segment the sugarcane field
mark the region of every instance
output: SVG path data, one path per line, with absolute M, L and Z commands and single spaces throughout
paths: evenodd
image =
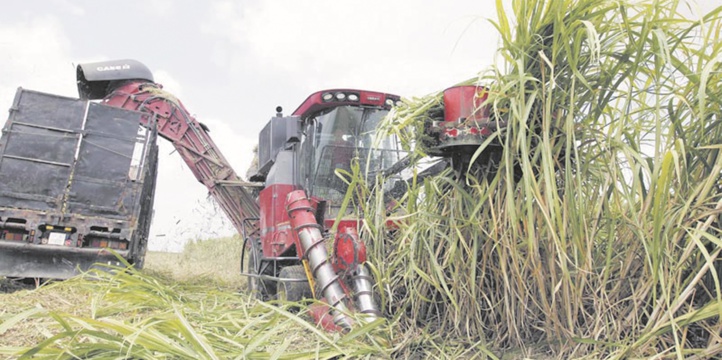
M 432 40 L 403 35 L 416 16 L 442 14 L 433 2 L 349 4 L 213 2 L 217 17 L 195 30 L 181 20 L 181 2 L 148 1 L 145 39 L 87 20 L 94 12 L 109 12 L 96 2 L 50 1 L 73 26 L 47 15 L 32 23 L 45 30 L 18 43 L 0 24 L 0 54 L 18 44 L 37 49 L 36 57 L 57 47 L 73 49 L 72 36 L 51 45 L 42 38 L 65 28 L 108 34 L 102 41 L 136 48 L 124 56 L 105 48 L 80 55 L 57 76 L 78 95 L 57 95 L 62 89 L 31 82 L 0 85 L 0 103 L 10 109 L 0 140 L 0 359 L 722 359 L 722 1 L 664 0 L 483 0 L 483 15 L 452 1 L 443 5 L 469 16 L 449 25 L 440 20 L 417 25 L 445 37 L 450 54 L 465 54 L 468 44 L 454 38 L 482 23 L 490 32 L 472 41 L 495 41 L 473 70 L 422 93 L 388 93 L 365 79 L 374 62 L 407 64 L 423 81 L 431 63 L 411 63 Z M 179 48 L 195 33 L 228 37 L 187 52 L 204 53 L 187 76 L 202 86 L 188 87 L 168 74 L 181 72 L 148 50 Z M 213 211 L 193 210 L 197 225 L 164 215 L 189 201 L 191 190 L 166 172 L 165 156 L 172 156 Z M 288 104 L 266 103 L 258 69 L 274 67 L 273 93 L 293 92 Z M 245 109 L 262 106 L 263 116 L 241 130 L 201 119 L 206 112 L 251 123 Z M 244 63 L 225 81 L 209 80 L 222 58 Z M 293 64 L 292 44 L 300 60 L 339 56 L 339 63 L 312 62 L 303 72 Z M 155 17 L 176 25 L 177 38 L 153 33 Z M 277 18 L 295 22 L 270 35 L 263 20 Z M 392 15 L 355 20 L 372 5 Z M 244 59 L 232 46 L 267 55 Z M 380 26 L 388 37 L 363 38 Z M 244 91 L 231 90 L 232 79 L 243 79 Z M 380 77 L 390 82 L 402 81 L 393 71 Z M 373 52 L 363 65 L 353 55 Z M 119 15 L 137 11 L 116 3 Z M 392 59 L 398 46 L 410 58 Z M 254 159 L 240 168 L 235 159 L 241 156 Z M 293 13 L 299 6 L 320 17 Z M 16 18 L 31 19 L 28 5 Z M 235 133 L 250 136 L 227 141 Z M 287 80 L 295 74 L 302 86 Z

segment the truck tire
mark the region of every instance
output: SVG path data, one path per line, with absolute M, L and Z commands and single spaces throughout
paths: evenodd
M 308 281 L 302 281 L 286 282 L 280 281 L 278 285 L 277 298 L 284 301 L 297 302 L 303 299 L 309 298 L 313 298 L 313 294 L 310 288 Z M 282 268 L 279 274 L 280 278 L 284 279 L 307 280 L 306 272 L 303 265 L 294 265 Z
M 142 270 L 144 266 L 145 254 L 145 252 L 144 252 L 128 262 L 138 271 Z

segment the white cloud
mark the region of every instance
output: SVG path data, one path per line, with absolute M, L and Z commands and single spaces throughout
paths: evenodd
M 57 6 L 62 9 L 75 16 L 83 16 L 87 13 L 84 8 L 69 0 L 53 0 L 52 2 Z
M 150 8 L 156 15 L 160 16 L 167 15 L 173 10 L 174 2 L 170 0 L 151 0 L 146 2 L 150 4 Z
M 77 89 L 75 85 L 75 65 L 72 61 L 69 52 L 69 42 L 60 24 L 54 17 L 44 16 L 33 20 L 11 24 L 0 25 L 0 80 L 0 105 L 9 107 L 18 86 L 38 91 L 54 93 L 66 96 L 77 96 Z
M 218 43 L 226 48 L 230 43 L 240 52 L 246 53 L 248 60 L 234 62 L 226 61 L 227 65 L 240 67 L 261 66 L 274 69 L 306 83 L 309 91 L 331 86 L 347 86 L 371 88 L 381 90 L 396 89 L 412 95 L 420 95 L 474 76 L 491 63 L 497 43 L 495 33 L 484 17 L 494 14 L 494 1 L 465 1 L 462 6 L 458 2 L 416 1 L 370 1 L 350 3 L 324 0 L 311 3 L 286 0 L 247 4 L 230 1 L 213 2 L 210 19 L 204 21 L 203 30 L 224 40 Z M 231 59 L 234 55 L 227 49 L 216 51 L 216 56 Z

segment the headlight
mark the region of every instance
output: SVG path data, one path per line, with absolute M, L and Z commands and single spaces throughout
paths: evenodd
M 347 96 L 343 93 L 340 92 L 335 94 L 336 99 L 340 101 L 344 100 L 346 97 Z

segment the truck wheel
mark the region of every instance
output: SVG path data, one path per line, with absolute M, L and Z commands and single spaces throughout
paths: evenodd
M 134 259 L 130 262 L 134 267 L 135 269 L 139 271 L 143 269 L 144 266 L 145 254 L 143 255 L 138 257 Z
M 279 281 L 277 295 L 279 300 L 294 302 L 296 302 L 306 298 L 313 298 L 313 294 L 310 288 L 308 281 L 303 281 L 285 282 Z M 306 272 L 303 265 L 294 265 L 282 268 L 279 275 L 280 278 L 284 279 L 307 280 Z
M 276 286 L 275 281 L 265 280 L 255 277 L 248 277 L 248 290 L 256 299 L 263 300 L 267 300 L 276 293 Z M 249 254 L 248 269 L 248 273 L 262 275 L 273 275 L 272 270 L 267 265 L 267 269 L 263 270 L 261 268 L 261 244 L 258 242 L 251 246 Z

